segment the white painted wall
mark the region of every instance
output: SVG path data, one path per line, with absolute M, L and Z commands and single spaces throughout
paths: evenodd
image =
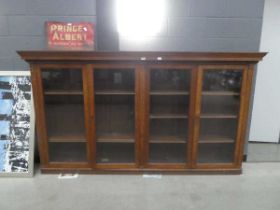
M 254 99 L 253 104 L 251 127 L 249 137 L 249 141 L 270 142 L 279 142 L 280 124 L 280 0 L 266 0 L 264 11 L 260 51 L 270 52 L 258 66 Z

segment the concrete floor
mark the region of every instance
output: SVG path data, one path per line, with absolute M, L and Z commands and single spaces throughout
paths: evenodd
M 163 175 L 162 178 L 144 178 L 140 175 L 80 175 L 75 179 L 58 179 L 58 175 L 51 175 L 41 174 L 38 170 L 33 178 L 0 178 L 0 210 L 57 210 L 112 210 L 175 210 L 239 210 L 280 210 L 280 163 L 245 163 L 243 166 L 244 171 L 242 175 Z
M 266 143 L 250 142 L 248 145 L 248 152 L 247 161 L 250 162 L 269 162 L 280 161 L 280 144 L 278 143 Z

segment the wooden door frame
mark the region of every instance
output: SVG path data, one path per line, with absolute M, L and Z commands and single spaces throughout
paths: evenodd
M 163 64 L 127 63 L 123 62 L 116 64 L 101 63 L 71 64 L 31 64 L 31 75 L 33 87 L 34 104 L 36 113 L 37 131 L 39 140 L 38 144 L 39 148 L 42 169 L 88 170 L 92 169 L 101 170 L 115 170 L 119 169 L 128 170 L 132 169 L 145 170 L 156 170 L 167 169 L 171 170 L 198 169 L 240 169 L 243 155 L 243 147 L 245 140 L 246 129 L 252 81 L 254 69 L 254 64 L 244 65 L 246 64 L 239 65 L 215 64 L 211 65 L 207 64 L 198 65 L 186 64 Z M 105 164 L 96 164 L 96 148 L 95 125 L 94 120 L 95 116 L 94 109 L 94 68 L 107 68 L 133 68 L 135 71 L 135 163 Z M 150 68 L 159 68 L 190 69 L 191 73 L 191 78 L 189 102 L 189 136 L 187 146 L 187 158 L 188 162 L 186 164 L 166 163 L 148 163 L 148 159 L 149 119 Z M 48 145 L 48 140 L 45 111 L 43 86 L 41 72 L 42 68 L 54 69 L 65 68 L 78 68 L 82 71 L 86 133 L 87 139 L 87 154 L 88 162 L 49 162 Z M 237 135 L 234 154 L 234 162 L 226 164 L 218 163 L 197 164 L 197 154 L 200 122 L 200 115 L 201 99 L 203 76 L 203 71 L 215 69 L 223 68 L 229 70 L 242 70 L 242 84 L 240 98 L 240 107 L 238 121 Z
M 86 63 L 83 67 L 83 78 L 84 94 L 84 98 L 85 104 L 84 102 L 85 117 L 85 121 L 87 141 L 88 145 L 87 152 L 91 167 L 93 170 L 96 166 L 96 147 L 94 146 L 95 138 L 95 122 L 94 124 L 95 119 L 94 98 L 94 85 L 93 80 L 94 82 L 94 77 L 92 65 Z
M 126 71 L 131 71 L 133 68 L 135 79 L 135 85 L 134 83 L 135 91 L 134 105 L 135 115 L 135 141 L 134 145 L 135 157 L 135 163 L 96 163 L 96 150 L 97 146 L 96 133 L 96 123 L 94 118 L 93 123 L 92 129 L 94 130 L 91 135 L 90 139 L 92 139 L 92 147 L 93 147 L 92 151 L 93 161 L 94 161 L 92 165 L 93 169 L 99 170 L 103 170 L 132 169 L 140 168 L 142 160 L 141 155 L 141 150 L 142 146 L 141 141 L 142 136 L 141 135 L 141 121 L 142 117 L 141 110 L 141 99 L 142 101 L 141 90 L 142 83 L 141 74 L 141 65 L 133 63 L 120 62 L 116 63 L 100 63 L 92 63 L 87 65 L 88 72 L 91 72 L 87 76 L 91 78 L 88 81 L 90 90 L 88 91 L 89 95 L 86 97 L 89 97 L 89 105 L 93 110 L 91 111 L 95 117 L 95 107 L 94 84 L 94 74 L 95 68 L 106 69 L 112 69 L 112 70 L 121 68 Z
M 49 163 L 48 148 L 48 141 L 46 128 L 45 113 L 44 109 L 45 111 L 44 99 L 41 75 L 40 65 L 36 64 L 31 64 L 31 74 L 32 86 L 34 103 L 36 118 L 35 117 L 38 142 L 38 148 L 39 150 L 41 167 L 47 167 Z
M 193 73 L 198 66 L 188 63 L 181 63 L 179 64 L 167 62 L 166 63 L 152 64 L 144 64 L 143 68 L 144 74 L 144 79 L 142 89 L 144 107 L 143 110 L 144 115 L 143 124 L 143 140 L 142 138 L 143 145 L 142 149 L 143 159 L 142 166 L 146 169 L 167 169 L 182 170 L 186 169 L 191 168 L 192 156 L 192 150 L 191 152 L 193 142 L 192 138 L 193 121 L 193 117 L 192 113 L 194 108 L 192 101 L 194 97 L 193 89 L 195 84 L 193 80 Z M 190 71 L 190 82 L 189 99 L 188 122 L 188 140 L 186 144 L 186 163 L 149 163 L 149 137 L 150 121 L 149 117 L 150 111 L 150 73 L 152 68 L 159 69 L 172 69 L 185 70 Z
M 192 149 L 193 153 L 192 160 L 193 160 L 192 164 L 192 168 L 197 169 L 238 169 L 241 167 L 240 156 L 242 160 L 243 144 L 245 135 L 243 127 L 247 127 L 245 123 L 246 119 L 245 113 L 248 112 L 248 103 L 247 98 L 250 93 L 247 87 L 252 85 L 247 83 L 248 77 L 247 78 L 248 70 L 248 65 L 244 64 L 229 65 L 220 63 L 222 64 L 212 64 L 199 65 L 196 79 L 197 83 L 196 87 L 195 118 L 194 136 Z M 240 97 L 239 112 L 237 122 L 236 139 L 234 149 L 233 163 L 197 163 L 198 156 L 198 152 L 200 129 L 201 102 L 202 98 L 203 76 L 205 70 L 242 70 L 242 81 L 240 93 Z
M 82 64 L 69 64 L 65 63 L 47 64 L 43 64 L 31 63 L 31 75 L 33 87 L 33 92 L 35 109 L 36 113 L 36 124 L 37 134 L 39 139 L 38 143 L 40 156 L 41 166 L 42 170 L 49 169 L 60 169 L 73 170 L 77 168 L 80 170 L 89 170 L 90 168 L 89 152 L 88 151 L 89 148 L 87 143 L 87 161 L 83 162 L 71 162 L 49 161 L 49 148 L 48 143 L 49 145 L 46 121 L 45 106 L 44 91 L 42 77 L 42 70 L 45 68 L 49 70 L 59 70 L 66 71 L 71 68 L 74 69 L 80 69 L 82 77 L 84 72 Z M 84 81 L 83 83 L 83 95 L 85 93 Z M 84 116 L 86 120 L 86 112 Z M 85 106 L 85 100 L 84 103 Z
M 237 168 L 241 168 L 242 163 L 243 159 L 243 153 L 246 139 L 246 134 L 248 127 L 248 119 L 250 103 L 252 87 L 253 80 L 254 74 L 254 66 L 255 65 L 252 64 L 248 65 L 246 71 L 243 72 L 244 76 L 244 81 L 242 81 L 242 86 L 244 86 L 244 91 L 242 95 L 243 97 L 241 101 L 242 107 L 241 105 L 240 112 L 240 116 L 241 116 L 238 123 L 239 129 L 238 135 L 237 148 L 235 152 L 235 163 Z

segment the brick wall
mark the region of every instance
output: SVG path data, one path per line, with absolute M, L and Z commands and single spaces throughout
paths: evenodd
M 166 0 L 168 4 L 166 23 L 163 30 L 158 36 L 150 37 L 149 42 L 141 44 L 127 41 L 126 37 L 119 37 L 112 27 L 114 20 L 112 16 L 112 9 L 102 9 L 103 6 L 108 7 L 110 0 L 106 0 L 104 5 L 105 0 L 97 0 L 100 6 L 99 11 L 100 22 L 98 22 L 100 31 L 98 31 L 100 50 L 115 50 L 119 47 L 120 50 L 149 50 L 178 51 L 257 51 L 259 47 L 263 10 L 264 0 Z M 96 0 L 0 0 L 0 70 L 17 70 L 28 69 L 28 65 L 20 59 L 16 53 L 16 50 L 39 50 L 45 48 L 44 25 L 44 21 L 88 21 L 96 23 Z
M 18 50 L 41 50 L 45 48 L 44 23 L 46 21 L 71 21 L 75 22 L 86 21 L 96 23 L 96 9 L 95 0 L 0 0 L 0 70 L 25 70 L 29 69 L 28 65 L 20 59 L 16 52 Z
M 162 31 L 156 36 L 152 37 L 148 37 L 148 41 L 140 43 L 129 41 L 128 37 L 120 37 L 120 50 L 140 50 L 181 51 L 258 51 L 261 32 L 264 0 L 166 0 L 168 5 L 166 21 Z

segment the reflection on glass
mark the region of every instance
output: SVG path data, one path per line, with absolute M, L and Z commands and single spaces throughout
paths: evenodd
M 124 69 L 95 69 L 94 78 L 95 91 L 129 91 L 134 92 L 135 80 L 134 71 L 130 69 L 122 70 Z
M 242 75 L 242 71 L 238 70 L 210 70 L 204 72 L 203 85 L 203 90 L 206 91 L 227 91 L 240 92 L 241 83 Z
M 94 69 L 95 106 L 96 120 L 97 160 L 98 163 L 131 163 L 135 162 L 135 96 L 135 77 L 133 69 Z
M 51 91 L 56 91 L 54 90 L 61 91 L 70 91 L 77 90 L 82 91 L 82 77 L 81 70 L 79 69 L 63 69 L 63 68 L 58 70 L 52 69 L 53 70 L 44 69 L 42 72 L 42 77 L 44 89 L 46 92 Z
M 242 70 L 205 70 L 203 75 L 203 84 L 202 97 L 201 110 L 200 133 L 198 151 L 198 163 L 232 163 L 234 158 L 234 151 L 236 138 L 240 101 L 240 94 L 242 78 Z
M 151 91 L 161 90 L 164 91 L 189 91 L 190 83 L 190 76 L 189 72 L 183 70 L 169 69 L 163 69 L 165 70 L 159 69 L 152 69 L 151 72 Z

